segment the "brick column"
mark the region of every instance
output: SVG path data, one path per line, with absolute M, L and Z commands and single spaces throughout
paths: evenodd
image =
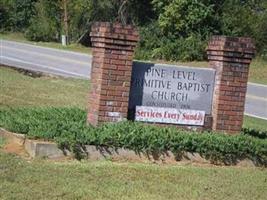
M 87 119 L 88 123 L 95 126 L 103 122 L 116 122 L 127 118 L 129 94 L 134 50 L 139 38 L 137 30 L 131 25 L 123 26 L 120 24 L 114 24 L 106 22 L 99 22 L 92 25 L 92 30 L 90 34 L 93 48 L 92 50 L 93 54 L 91 73 L 91 81 L 89 98 L 88 117 Z
M 212 126 L 212 130 L 230 133 L 237 133 L 241 131 L 243 122 L 244 109 L 248 78 L 250 64 L 255 51 L 254 45 L 251 39 L 242 37 L 238 38 L 219 36 L 213 36 L 208 45 L 207 51 L 209 63 L 209 66 L 216 70 L 216 78 L 213 98 L 212 113 L 213 119 Z

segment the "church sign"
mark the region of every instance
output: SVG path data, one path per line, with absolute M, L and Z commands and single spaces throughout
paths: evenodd
M 186 126 L 199 126 L 197 127 L 186 127 L 198 130 L 207 130 L 220 131 L 228 133 L 238 133 L 242 130 L 249 65 L 255 53 L 255 46 L 251 38 L 243 37 L 212 36 L 207 46 L 207 60 L 209 63 L 209 68 L 205 68 L 178 66 L 166 64 L 158 64 L 139 62 L 133 61 L 134 51 L 140 39 L 137 28 L 130 25 L 124 25 L 117 23 L 97 22 L 92 25 L 92 29 L 90 34 L 92 45 L 93 57 L 92 61 L 90 94 L 88 101 L 88 107 L 87 122 L 93 126 L 97 126 L 103 123 L 110 122 L 119 122 L 125 120 L 131 120 L 154 123 L 175 124 L 181 124 L 183 128 Z
M 203 68 L 195 68 L 180 66 L 146 63 L 138 62 L 134 62 L 133 67 L 131 84 L 129 106 L 129 110 L 135 110 L 137 106 L 147 107 L 151 110 L 151 107 L 172 109 L 172 112 L 182 113 L 186 111 L 192 114 L 192 112 L 196 114 L 197 112 L 202 111 L 206 114 L 211 114 L 211 110 L 215 75 L 215 70 Z M 169 121 L 165 119 L 161 123 L 173 123 L 173 120 L 169 119 Z M 186 124 L 193 124 L 191 123 L 180 123 L 181 118 L 175 123 Z M 138 117 L 138 113 L 136 111 L 136 120 L 140 120 Z M 202 122 L 200 122 L 194 125 L 202 125 Z M 158 122 L 157 120 L 153 122 Z

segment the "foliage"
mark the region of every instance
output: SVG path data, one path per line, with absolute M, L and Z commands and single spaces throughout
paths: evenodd
M 26 134 L 31 137 L 41 138 L 46 139 L 54 139 L 59 136 L 66 131 L 70 131 L 72 127 L 78 127 L 82 125 L 86 124 L 86 114 L 83 110 L 76 108 L 10 108 L 6 109 L 0 109 L 0 127 L 4 127 L 11 131 Z
M 211 35 L 248 36 L 254 38 L 257 48 L 258 55 L 267 58 L 267 1 L 257 0 L 248 0 L 246 1 L 236 0 L 144 0 L 76 0 L 74 1 L 67 1 L 69 41 L 74 42 L 78 41 L 86 45 L 90 45 L 89 33 L 91 25 L 94 21 L 122 21 L 133 24 L 139 27 L 141 31 L 141 39 L 135 58 L 144 59 L 188 60 L 188 61 L 205 59 L 205 48 Z M 48 0 L 23 0 L 19 3 L 15 0 L 2 0 L 0 3 L 0 22 L 2 26 L 0 31 L 17 31 L 26 32 L 26 36 L 29 40 L 40 41 L 59 41 L 60 36 L 63 32 L 63 8 L 61 0 L 52 1 Z
M 114 0 L 110 1 L 110 0 L 77 0 L 73 1 L 68 1 L 67 10 L 68 14 L 69 34 L 69 39 L 72 41 L 77 41 L 81 37 L 82 37 L 89 32 L 91 25 L 94 21 L 114 21 L 119 20 L 118 15 L 118 11 L 121 4 L 120 1 Z M 32 17 L 30 26 L 27 29 L 26 35 L 28 39 L 36 41 L 46 41 L 58 39 L 54 37 L 62 33 L 63 13 L 62 2 L 58 0 L 57 1 L 39 0 L 36 4 L 36 8 L 37 14 Z M 149 8 L 150 3 L 146 1 L 141 2 L 134 0 L 130 0 L 127 5 L 127 9 L 125 12 L 128 23 L 130 21 L 136 24 L 142 24 L 147 17 L 150 9 Z
M 60 38 L 61 28 L 61 20 L 60 3 L 59 5 L 60 0 L 53 1 L 45 0 L 40 0 L 35 4 L 36 10 L 37 13 L 31 19 L 30 24 L 25 34 L 26 38 L 33 41 L 45 41 L 43 42 L 52 41 L 56 41 Z
M 255 130 L 257 129 L 249 128 L 243 128 L 242 133 L 245 135 L 249 135 L 255 137 L 257 137 L 263 139 L 267 139 L 267 131 Z
M 180 61 L 195 60 L 202 60 L 205 58 L 205 54 L 206 40 L 201 40 L 201 36 L 198 33 L 192 34 L 185 38 L 181 37 L 178 38 L 174 36 L 170 35 L 166 35 L 162 33 L 160 28 L 157 22 L 154 22 L 145 27 L 140 30 L 141 39 L 139 43 L 138 47 L 135 53 L 135 58 L 138 59 L 144 60 L 152 58 L 153 59 L 160 59 L 174 61 L 182 60 Z
M 254 38 L 257 48 L 258 53 L 263 54 L 261 55 L 266 55 L 267 45 L 267 1 L 257 0 L 252 0 L 244 1 L 240 2 L 240 0 L 226 0 L 223 5 L 222 9 L 221 24 L 221 30 L 222 34 L 232 36 L 245 36 Z
M 114 0 L 77 0 L 75 1 L 70 1 L 68 4 L 69 19 L 70 29 L 70 40 L 75 41 L 84 35 L 84 34 L 89 32 L 91 25 L 94 21 L 120 21 L 118 14 L 119 9 L 122 1 Z M 143 0 L 142 1 L 138 0 L 129 0 L 126 5 L 126 9 L 124 14 L 126 19 L 125 20 L 129 23 L 133 23 L 137 25 L 142 25 L 148 22 L 148 21 L 153 15 L 152 6 L 149 1 Z
M 164 33 L 170 33 L 178 37 L 187 37 L 193 33 L 198 33 L 199 35 L 204 37 L 208 35 L 212 32 L 214 28 L 214 24 L 216 24 L 216 20 L 214 11 L 212 1 L 206 0 L 199 1 L 199 0 L 174 0 L 166 2 L 163 6 L 161 0 L 154 0 L 153 2 L 155 6 L 158 11 L 160 8 L 159 17 L 159 26 L 163 29 Z
M 72 149 L 80 159 L 83 155 L 80 149 L 85 145 L 93 145 L 111 147 L 117 148 L 122 147 L 140 152 L 152 153 L 160 154 L 170 150 L 178 156 L 185 151 L 199 153 L 203 156 L 215 162 L 221 161 L 227 164 L 234 163 L 237 159 L 244 158 L 248 158 L 267 166 L 267 139 L 260 139 L 245 135 L 240 135 L 230 136 L 222 134 L 204 133 L 198 134 L 174 128 L 162 128 L 131 122 L 127 122 L 112 124 L 108 124 L 95 128 L 86 125 L 86 112 L 80 109 L 74 108 L 20 108 L 18 109 L 4 109 L 0 110 L 0 127 L 3 127 L 11 131 L 26 134 L 32 138 L 40 138 L 50 140 L 56 140 L 61 147 Z
M 1 23 L 0 31 L 24 31 L 28 26 L 30 22 L 31 18 L 35 13 L 35 4 L 37 0 L 20 0 L 18 4 L 18 0 L 1 0 L 0 3 L 0 25 Z

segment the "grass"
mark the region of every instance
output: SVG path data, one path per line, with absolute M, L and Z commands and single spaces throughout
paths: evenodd
M 63 162 L 55 162 L 42 160 L 38 160 L 27 162 L 12 155 L 0 153 L 0 199 L 52 199 L 115 199 L 145 199 L 165 199 L 185 200 L 202 199 L 208 200 L 225 199 L 255 199 L 262 200 L 266 198 L 267 194 L 267 174 L 265 169 L 222 167 L 173 166 L 171 165 L 164 166 L 149 164 L 115 163 L 107 161 L 87 162 L 79 162 L 75 161 Z
M 5 144 L 5 139 L 4 138 L 0 136 L 0 148 L 4 146 L 3 145 Z
M 72 44 L 66 47 L 62 46 L 60 43 L 52 42 L 31 42 L 26 39 L 22 33 L 0 33 L 0 39 L 4 39 L 16 41 L 20 42 L 24 42 L 36 45 L 54 48 L 79 52 L 84 53 L 91 53 L 91 49 L 80 45 L 78 44 Z M 267 61 L 259 58 L 255 58 L 257 59 L 254 59 L 250 66 L 249 81 L 252 82 L 263 84 L 267 84 Z M 208 62 L 203 61 L 187 62 L 169 62 L 157 60 L 153 62 L 162 63 L 167 63 L 179 65 L 198 67 L 208 67 Z
M 262 119 L 255 118 L 253 117 L 245 116 L 244 118 L 243 127 L 246 128 L 250 128 L 254 129 L 259 130 L 267 131 L 267 121 Z
M 74 43 L 67 46 L 62 46 L 62 44 L 58 42 L 35 42 L 27 40 L 24 36 L 23 33 L 0 33 L 0 39 L 10 40 L 13 41 L 22 42 L 34 45 L 58 49 L 62 50 L 73 51 L 81 53 L 91 54 L 91 49 L 87 47 L 83 46 L 79 44 Z
M 88 90 L 89 90 L 89 81 L 85 80 L 66 78 L 46 77 L 34 78 L 23 74 L 13 69 L 0 66 L 0 80 L 1 84 L 0 89 L 0 107 L 35 106 L 61 106 L 78 107 L 85 108 L 86 106 Z
M 261 59 L 257 58 L 259 59 L 254 59 L 252 62 L 250 69 L 249 77 L 249 81 L 262 84 L 266 84 L 267 86 L 267 61 L 265 61 Z

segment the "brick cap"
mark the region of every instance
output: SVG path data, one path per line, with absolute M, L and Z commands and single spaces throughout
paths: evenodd
M 90 36 L 96 38 L 104 38 L 122 40 L 126 40 L 136 42 L 140 41 L 139 40 L 139 35 L 138 31 L 136 27 L 132 25 L 123 25 L 119 23 L 101 22 L 95 22 L 92 26 Z
M 253 54 L 254 56 L 256 48 L 252 39 L 248 37 L 238 37 L 220 36 L 212 36 L 208 44 L 207 51 L 210 52 L 214 51 L 233 52 L 242 53 Z
M 133 30 L 131 29 L 136 29 L 136 27 L 132 25 L 124 25 L 120 23 L 116 22 L 113 23 L 109 22 L 94 22 L 92 26 L 93 27 L 99 27 L 114 28 L 119 28 L 128 29 Z

